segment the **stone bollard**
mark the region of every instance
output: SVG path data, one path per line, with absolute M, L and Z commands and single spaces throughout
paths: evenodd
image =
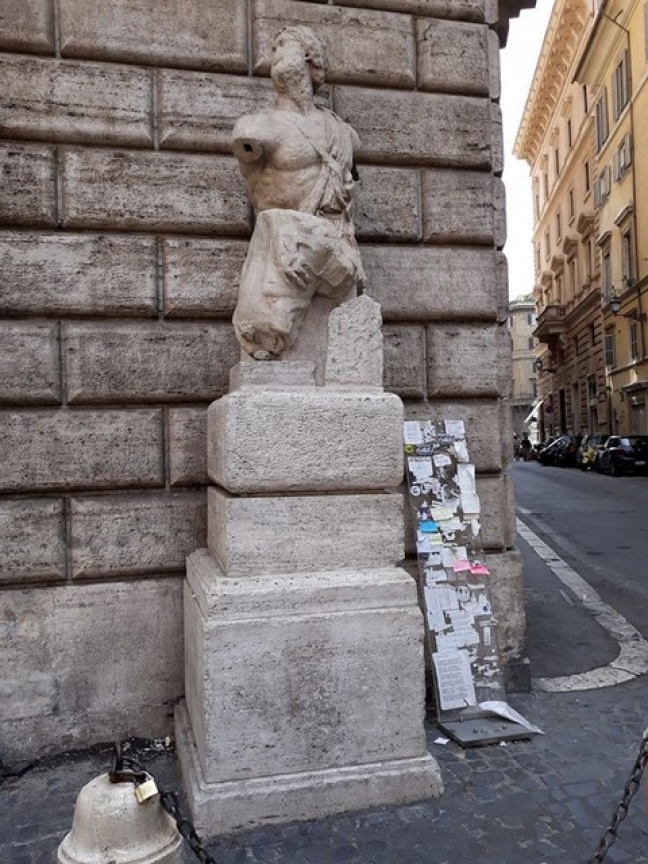
M 182 839 L 173 820 L 162 808 L 157 794 L 144 803 L 138 803 L 133 783 L 111 783 L 108 774 L 102 774 L 83 787 L 76 801 L 72 828 L 58 848 L 57 864 L 174 864 L 181 864 L 181 851 Z

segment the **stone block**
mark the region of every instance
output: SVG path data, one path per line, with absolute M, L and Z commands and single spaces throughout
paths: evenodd
M 2 179 L 0 186 L 0 225 L 23 226 L 54 227 L 57 223 L 56 198 L 56 174 L 54 149 L 50 147 L 12 143 L 1 143 L 0 148 L 0 172 Z
M 419 90 L 478 95 L 489 95 L 490 85 L 488 26 L 446 20 L 419 18 L 416 23 L 418 63 L 417 69 Z
M 413 88 L 415 84 L 416 51 L 412 20 L 409 16 L 377 11 L 349 10 L 336 6 L 292 0 L 254 0 L 252 7 L 252 21 L 254 72 L 269 75 L 272 42 L 276 34 L 285 26 L 303 25 L 313 28 L 326 43 L 329 58 L 328 81 L 381 85 L 389 87 Z
M 358 156 L 360 161 L 387 163 L 489 169 L 493 163 L 489 99 L 484 98 L 431 93 L 394 91 L 336 86 L 333 97 L 334 110 L 345 120 L 353 125 L 361 140 Z
M 214 156 L 110 150 L 100 149 L 67 149 L 61 154 L 64 190 L 64 224 L 66 228 L 100 228 L 247 235 L 249 231 L 249 205 L 244 181 L 233 158 Z
M 477 475 L 477 492 L 480 498 L 482 510 L 482 545 L 487 549 L 503 549 L 511 546 L 515 542 L 511 530 L 511 526 L 514 522 L 515 518 L 509 486 L 509 482 L 505 475 Z
M 424 399 L 426 394 L 425 329 L 421 326 L 402 324 L 404 325 L 387 325 L 383 328 L 384 346 L 384 388 L 403 398 Z
M 63 503 L 62 499 L 0 499 L 0 583 L 17 584 L 36 581 L 51 581 L 65 579 L 65 559 Z
M 497 249 L 501 251 L 506 241 L 506 235 L 507 231 L 506 224 L 506 192 L 504 182 L 499 178 L 494 178 L 494 242 Z
M 274 90 L 270 81 L 257 78 L 249 78 L 161 69 L 157 74 L 159 133 L 160 146 L 166 149 L 203 150 L 231 154 L 230 139 L 234 124 L 241 115 L 257 112 L 274 104 Z
M 501 47 L 498 35 L 495 30 L 489 29 L 488 34 L 488 55 L 489 77 L 489 94 L 491 99 L 495 101 L 499 101 L 501 94 L 501 74 L 500 53 Z
M 487 326 L 440 323 L 427 327 L 428 395 L 432 397 L 445 396 L 491 396 L 502 395 L 506 386 L 501 361 L 500 332 L 508 339 L 508 333 L 496 325 Z
M 360 179 L 357 185 L 353 209 L 353 216 L 358 240 L 383 240 L 405 242 L 417 242 L 421 236 L 421 217 L 419 172 L 411 169 L 388 168 L 364 165 L 359 169 Z
M 379 304 L 364 294 L 338 306 L 331 311 L 328 320 L 328 340 L 325 379 L 327 385 L 338 385 L 353 386 L 359 389 L 366 386 L 382 388 L 383 378 L 383 355 L 382 318 Z
M 509 289 L 508 266 L 506 257 L 503 253 L 498 251 L 495 255 L 495 273 L 496 285 L 497 307 L 497 321 L 507 321 L 509 313 Z
M 208 401 L 216 399 L 227 391 L 229 368 L 238 360 L 239 348 L 230 323 L 113 323 L 107 322 L 64 324 L 64 348 L 68 401 L 73 404 L 96 403 L 179 401 Z
M 110 64 L 92 64 L 23 57 L 0 57 L 0 77 L 5 81 L 0 97 L 0 137 L 137 146 L 152 146 L 152 80 L 150 71 Z
M 492 249 L 461 247 L 431 247 L 385 246 L 363 246 L 362 257 L 367 277 L 367 293 L 381 304 L 384 321 L 417 321 L 464 319 L 494 321 L 496 316 L 495 267 Z
M 159 486 L 164 484 L 161 411 L 156 409 L 140 410 L 67 411 L 57 410 L 6 411 L 0 429 L 0 451 L 11 454 L 11 458 L 0 461 L 0 490 L 14 491 L 85 488 L 101 489 L 119 487 L 126 488 Z
M 106 0 L 99 6 L 90 0 L 60 0 L 60 17 L 59 22 L 62 56 L 114 60 L 154 65 L 202 69 L 212 71 L 245 73 L 247 69 L 247 19 L 245 5 L 238 0 L 220 0 L 215 4 L 206 4 L 200 0 L 185 0 L 181 5 L 174 0 L 141 0 L 135 4 L 128 0 Z
M 187 493 L 123 494 L 72 498 L 70 506 L 71 538 L 71 565 L 73 578 L 99 578 L 175 572 L 184 572 L 186 556 L 206 544 L 206 503 L 204 491 Z
M 494 102 L 490 102 L 490 129 L 491 151 L 492 156 L 491 161 L 491 166 L 493 173 L 497 176 L 501 176 L 504 169 L 503 130 L 502 112 L 500 106 Z
M 207 473 L 207 407 L 198 407 L 169 408 L 168 431 L 170 486 L 207 485 L 209 481 Z
M 208 547 L 227 576 L 256 576 L 286 573 L 358 569 L 394 566 L 404 558 L 402 498 L 396 494 L 382 494 L 266 497 L 233 497 L 211 486 L 208 491 Z
M 164 308 L 166 317 L 219 318 L 230 318 L 236 306 L 240 276 L 248 246 L 245 241 L 178 238 L 164 238 L 162 242 L 162 253 L 164 288 Z
M 0 50 L 21 51 L 26 53 L 49 54 L 54 54 L 55 49 L 53 8 L 49 0 L 3 0 L 2 7 L 0 11 Z
M 50 404 L 60 402 L 61 396 L 60 365 L 58 334 L 58 323 L 47 323 L 2 321 L 0 325 L 0 404 Z
M 504 202 L 499 190 L 500 180 L 485 172 L 431 169 L 422 172 L 423 207 L 423 237 L 426 242 L 435 243 L 494 244 L 496 235 L 496 220 L 500 234 L 498 208 L 504 209 Z
M 182 603 L 180 578 L 101 584 L 78 584 L 26 590 L 6 590 L 2 597 L 3 614 L 0 618 L 0 650 L 4 660 L 0 678 L 0 721 L 3 727 L 3 758 L 9 762 L 38 758 L 44 754 L 89 746 L 103 740 L 164 736 L 170 732 L 169 706 L 182 693 Z
M 210 478 L 230 492 L 239 493 L 380 490 L 397 486 L 402 476 L 402 404 L 396 396 L 373 390 L 361 391 L 316 387 L 300 389 L 263 391 L 251 388 L 232 392 L 210 406 L 208 418 L 208 470 Z
M 447 18 L 483 22 L 485 18 L 485 7 L 489 0 L 337 0 L 338 5 L 388 10 L 438 18 Z
M 417 758 L 425 754 L 422 717 L 423 668 L 422 663 L 423 628 L 413 580 L 400 569 L 337 571 L 239 579 L 223 576 L 205 549 L 189 557 L 185 613 L 187 665 L 187 704 L 206 782 L 242 780 L 349 766 L 370 765 L 384 760 Z
M 128 237 L 111 234 L 106 236 L 87 234 L 59 234 L 1 231 L 0 238 L 0 312 L 12 314 L 107 316 L 157 316 L 156 259 L 156 243 L 153 237 Z
M 405 410 L 406 419 L 441 421 L 459 419 L 464 421 L 466 427 L 467 443 L 471 460 L 475 465 L 478 472 L 496 472 L 502 469 L 502 456 L 504 443 L 510 452 L 510 440 L 503 442 L 501 432 L 501 399 L 468 399 L 464 401 L 452 400 L 406 403 Z
M 526 625 L 524 599 L 523 558 L 516 549 L 510 551 L 486 554 L 486 562 L 491 574 L 490 588 L 494 612 L 498 623 L 497 632 L 499 652 L 504 663 L 522 656 L 524 649 L 524 640 Z
M 252 387 L 267 389 L 277 389 L 311 387 L 316 386 L 316 362 L 312 361 L 283 360 L 279 363 L 272 363 L 258 362 L 248 359 L 240 362 L 230 370 L 230 391 Z

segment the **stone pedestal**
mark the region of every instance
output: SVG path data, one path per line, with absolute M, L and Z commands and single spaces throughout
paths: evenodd
M 209 474 L 218 485 L 209 490 L 208 547 L 189 556 L 185 598 L 186 701 L 177 709 L 176 728 L 179 754 L 189 801 L 198 829 L 207 836 L 273 822 L 315 818 L 347 810 L 423 799 L 442 792 L 437 764 L 427 752 L 424 731 L 423 623 L 413 579 L 396 565 L 403 557 L 402 498 L 389 492 L 402 478 L 402 405 L 378 386 L 316 386 L 311 363 L 248 363 L 233 369 L 231 393 L 211 406 L 209 416 Z

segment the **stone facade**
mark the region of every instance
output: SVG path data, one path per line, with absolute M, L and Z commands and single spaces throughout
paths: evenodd
M 321 32 L 333 50 L 327 103 L 361 135 L 356 220 L 369 295 L 382 304 L 385 339 L 384 386 L 404 399 L 409 416 L 465 418 L 484 506 L 484 539 L 494 560 L 505 656 L 511 661 L 522 655 L 521 567 L 513 545 L 513 510 L 504 474 L 510 459 L 509 366 L 506 269 L 501 250 L 505 236 L 497 31 L 506 31 L 494 0 L 342 0 L 338 3 L 175 0 L 108 0 L 99 6 L 86 0 L 8 0 L 0 18 L 0 159 L 3 181 L 0 191 L 0 448 L 0 572 L 2 581 L 3 709 L 9 721 L 0 756 L 4 761 L 127 735 L 156 735 L 171 731 L 171 706 L 182 694 L 181 584 L 186 553 L 206 544 L 206 415 L 208 405 L 228 391 L 228 372 L 240 357 L 230 321 L 251 225 L 246 189 L 227 143 L 235 117 L 268 104 L 267 46 L 280 24 L 303 23 Z

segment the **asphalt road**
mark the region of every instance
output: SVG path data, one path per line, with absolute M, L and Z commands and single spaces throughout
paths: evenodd
M 648 477 L 611 477 L 590 472 L 518 462 L 514 464 L 511 471 L 521 518 L 552 547 L 615 609 L 648 638 Z

